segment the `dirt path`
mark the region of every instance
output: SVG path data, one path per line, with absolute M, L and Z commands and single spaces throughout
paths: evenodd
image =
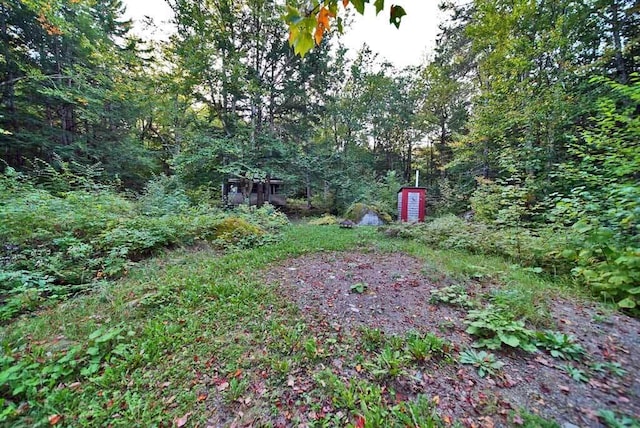
M 408 397 L 421 393 L 437 399 L 439 414 L 459 421 L 468 426 L 499 426 L 507 423 L 507 416 L 513 409 L 526 408 L 529 412 L 557 421 L 562 427 L 585 426 L 600 426 L 597 410 L 607 409 L 640 418 L 640 321 L 619 314 L 607 315 L 600 312 L 595 304 L 582 305 L 560 300 L 550 302 L 550 311 L 555 329 L 574 336 L 587 351 L 588 357 L 571 365 L 588 375 L 589 380 L 577 381 L 571 378 L 563 368 L 567 363 L 542 352 L 528 353 L 519 350 L 494 352 L 505 364 L 501 375 L 494 378 L 480 378 L 472 367 L 457 362 L 459 352 L 473 344 L 473 338 L 465 332 L 466 310 L 444 304 L 430 304 L 431 291 L 452 284 L 451 280 L 426 269 L 424 262 L 403 254 L 351 253 L 326 253 L 310 255 L 289 261 L 269 271 L 268 280 L 280 284 L 284 294 L 295 301 L 311 325 L 319 320 L 353 331 L 361 331 L 362 327 L 381 329 L 386 335 L 403 334 L 410 330 L 435 333 L 453 343 L 452 362 L 425 362 L 421 367 L 413 367 L 393 385 L 397 392 Z M 482 296 L 496 286 L 469 281 L 465 286 L 470 297 Z M 625 373 L 618 376 L 600 373 L 593 369 L 596 363 L 618 363 Z M 351 288 L 359 284 L 367 285 L 361 294 Z

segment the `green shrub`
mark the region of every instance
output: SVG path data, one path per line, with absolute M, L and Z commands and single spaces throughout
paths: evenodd
M 269 231 L 273 232 L 279 230 L 283 227 L 290 224 L 286 215 L 279 211 L 272 204 L 265 203 L 262 207 L 258 208 L 254 206 L 242 205 L 239 206 L 234 209 L 232 214 L 258 226 L 265 231 Z
M 625 248 L 617 248 L 605 244 L 601 246 L 591 246 L 587 244 L 580 250 L 567 250 L 563 253 L 575 261 L 577 265 L 572 271 L 577 278 L 605 300 L 617 303 L 618 307 L 636 315 L 640 315 L 640 248 L 629 247 Z
M 536 185 L 528 178 L 524 180 L 518 177 L 511 177 L 507 179 L 498 179 L 494 181 L 478 177 L 477 182 L 478 186 L 470 198 L 471 207 L 477 219 L 491 224 L 508 227 L 521 226 L 528 223 L 537 216 L 536 191 Z
M 424 224 L 420 223 L 394 223 L 388 225 L 382 226 L 380 229 L 384 234 L 390 237 L 396 237 L 406 239 L 415 239 L 417 240 L 422 238 L 424 233 Z
M 557 254 L 558 248 L 563 248 L 567 239 L 562 230 L 543 229 L 535 232 L 524 228 L 510 228 L 494 229 L 483 223 L 469 222 L 452 215 L 448 215 L 431 220 L 423 224 L 410 227 L 398 226 L 397 236 L 417 239 L 434 248 L 447 249 L 465 251 L 475 254 L 488 254 L 501 256 L 523 265 L 543 268 L 552 273 L 568 272 L 572 266 L 559 258 Z
M 186 210 L 190 205 L 190 200 L 185 191 L 175 177 L 168 177 L 163 175 L 154 178 L 147 183 L 141 196 L 138 200 L 138 206 L 141 212 L 147 215 L 158 216 L 169 214 L 177 214 Z
M 228 217 L 221 221 L 215 228 L 215 238 L 223 242 L 236 243 L 248 239 L 261 236 L 265 234 L 265 232 L 257 226 L 251 224 L 242 218 L 234 217 Z
M 593 81 L 609 89 L 608 94 L 597 101 L 598 114 L 590 119 L 581 133 L 568 148 L 569 156 L 559 169 L 556 178 L 571 188 L 567 193 L 551 195 L 555 206 L 548 216 L 550 221 L 572 227 L 576 237 L 561 254 L 576 267 L 572 271 L 578 280 L 605 299 L 616 302 L 618 306 L 636 316 L 640 315 L 640 213 L 640 185 L 638 179 L 640 168 L 640 152 L 637 147 L 640 136 L 640 117 L 636 108 L 640 101 L 640 75 L 634 73 L 627 84 L 622 84 L 603 77 L 594 77 Z
M 319 218 L 308 221 L 310 225 L 333 225 L 338 223 L 338 221 L 336 217 L 332 215 L 327 214 Z
M 314 215 L 315 211 L 312 207 L 313 206 L 309 207 L 309 203 L 306 198 L 286 198 L 286 207 L 287 211 L 291 214 L 297 215 L 305 217 L 306 216 Z
M 38 186 L 24 176 L 9 169 L 7 174 L 0 176 L 0 285 L 2 300 L 1 319 L 8 319 L 24 311 L 32 309 L 48 299 L 62 297 L 88 287 L 98 279 L 113 278 L 125 274 L 131 262 L 150 256 L 159 249 L 179 245 L 189 245 L 201 239 L 223 246 L 249 247 L 268 242 L 272 235 L 288 223 L 288 219 L 268 204 L 260 208 L 242 206 L 230 213 L 202 204 L 192 207 L 176 181 L 166 177 L 157 178 L 147 186 L 144 195 L 136 202 L 105 186 L 99 186 L 94 190 L 83 189 L 62 191 L 52 193 Z
M 66 234 L 82 239 L 91 238 L 111 227 L 122 217 L 134 215 L 134 205 L 126 199 L 108 190 L 89 192 L 84 190 L 68 192 L 60 196 L 55 196 L 43 190 L 28 187 L 24 190 L 14 194 L 9 198 L 3 200 L 0 209 L 0 240 L 17 245 L 47 242 L 55 238 Z
M 475 254 L 491 254 L 509 259 L 538 273 L 563 274 L 572 273 L 577 280 L 605 300 L 617 303 L 618 307 L 634 315 L 640 314 L 640 247 L 632 230 L 624 235 L 610 224 L 606 226 L 592 218 L 580 220 L 572 227 L 557 225 L 534 230 L 521 227 L 497 228 L 478 222 L 469 222 L 452 215 L 445 215 L 417 225 L 388 225 L 382 230 L 389 236 L 418 240 L 434 248 L 464 251 Z M 616 211 L 621 217 L 621 222 L 627 222 L 634 227 L 637 222 L 632 212 L 638 211 L 630 201 L 629 210 Z
M 4 349 L 0 357 L 0 393 L 3 398 L 0 402 L 0 422 L 11 427 L 11 422 L 18 414 L 18 407 L 20 403 L 28 402 L 37 409 L 52 408 L 58 406 L 68 390 L 60 385 L 82 382 L 87 385 L 98 384 L 111 367 L 120 365 L 130 357 L 132 347 L 130 340 L 134 333 L 122 327 L 100 328 L 89 335 L 84 344 L 72 344 L 68 349 L 59 351 L 48 350 L 41 347 L 22 344 L 10 349 Z M 91 390 L 92 386 L 84 386 Z
M 311 204 L 317 211 L 323 212 L 327 214 L 331 212 L 335 209 L 336 201 L 335 192 L 324 192 L 314 195 L 311 199 Z

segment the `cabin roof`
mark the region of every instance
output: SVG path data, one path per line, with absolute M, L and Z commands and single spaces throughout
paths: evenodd
M 270 185 L 271 184 L 282 184 L 285 182 L 281 179 L 273 178 L 269 180 Z M 242 179 L 233 177 L 234 178 L 230 178 L 226 181 L 229 183 L 239 183 L 243 180 Z M 254 179 L 253 182 L 256 183 L 263 181 L 259 179 Z

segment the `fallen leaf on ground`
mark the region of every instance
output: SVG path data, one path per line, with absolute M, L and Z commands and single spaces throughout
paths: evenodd
M 480 417 L 478 420 L 482 422 L 482 426 L 486 428 L 494 428 L 495 426 L 495 424 L 492 418 L 488 416 L 484 416 L 486 417 Z
M 48 417 L 48 422 L 49 420 L 50 425 L 56 425 L 62 418 L 62 416 L 58 414 L 55 414 Z
M 174 423 L 177 428 L 180 428 L 184 426 L 187 422 L 189 417 L 191 416 L 192 412 L 188 412 L 183 416 L 174 420 Z

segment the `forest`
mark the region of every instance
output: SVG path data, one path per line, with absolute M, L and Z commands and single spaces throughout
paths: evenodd
M 0 425 L 284 426 L 639 426 L 638 374 L 628 357 L 640 346 L 637 335 L 640 312 L 640 5 L 635 0 L 502 0 L 444 1 L 436 46 L 420 66 L 396 67 L 365 44 L 354 53 L 341 40 L 366 8 L 388 16 L 399 32 L 409 8 L 378 0 L 169 0 L 175 31 L 165 42 L 136 36 L 121 0 L 5 0 L 0 3 L 0 412 Z M 371 264 L 412 265 L 399 253 L 427 263 L 411 275 L 399 269 L 388 283 L 430 287 L 428 305 L 442 309 L 451 323 L 432 330 L 358 320 L 350 328 L 307 317 L 306 310 L 328 296 L 273 286 L 284 278 L 300 284 L 341 271 L 347 278 L 343 316 L 363 313 L 362 300 L 385 295 L 382 277 L 365 273 Z M 493 378 L 491 387 L 516 391 L 518 375 L 506 372 L 528 358 L 566 377 L 572 392 L 539 390 L 574 410 L 537 411 L 529 401 L 470 391 L 467 401 L 414 382 L 418 373 L 463 367 L 476 385 Z M 414 183 L 416 170 L 427 195 L 427 220 L 420 224 L 397 223 L 397 191 Z M 257 206 L 230 207 L 225 197 L 231 178 L 244 198 L 282 182 L 287 206 L 274 206 L 258 198 Z M 380 228 L 339 229 L 337 222 L 372 210 L 390 224 Z M 561 315 L 556 296 L 579 306 L 573 315 Z M 583 324 L 602 324 L 602 336 L 570 329 Z M 286 262 L 295 263 L 271 278 L 264 270 Z M 295 261 L 309 254 L 331 258 L 298 265 Z M 473 404 L 473 411 L 450 404 L 462 400 Z M 342 304 L 337 299 L 324 309 L 325 315 Z M 405 299 L 409 308 L 423 298 Z

